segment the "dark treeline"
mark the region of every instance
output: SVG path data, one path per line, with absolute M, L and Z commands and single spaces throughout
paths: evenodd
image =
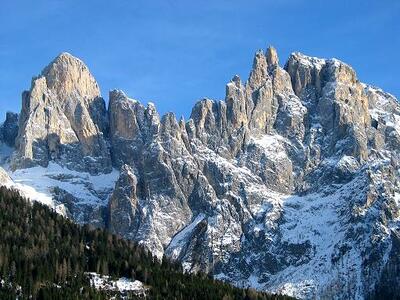
M 164 260 L 161 264 L 151 256 L 145 249 L 130 241 L 125 240 L 102 229 L 96 229 L 89 226 L 79 226 L 57 214 L 47 207 L 36 202 L 32 204 L 15 192 L 0 186 L 0 299 L 26 299 L 30 296 L 34 299 L 109 299 L 113 292 L 94 290 L 84 272 L 95 272 L 115 278 L 126 277 L 142 281 L 149 287 L 147 299 L 289 299 L 288 297 L 264 294 L 250 289 L 239 289 L 225 283 L 214 280 L 203 274 L 194 275 L 184 274 L 179 264 Z M 134 299 L 134 295 L 127 294 L 127 298 Z

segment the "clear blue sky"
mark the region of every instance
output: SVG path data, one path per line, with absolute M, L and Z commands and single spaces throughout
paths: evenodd
M 390 0 L 316 1 L 312 0 L 236 1 L 134 0 L 96 0 L 34 0 L 1 0 L 0 7 L 0 120 L 6 110 L 19 111 L 21 103 L 21 91 L 29 89 L 32 76 L 36 75 L 60 52 L 67 51 L 85 61 L 99 83 L 104 97 L 108 102 L 108 90 L 115 88 L 122 89 L 130 96 L 145 103 L 149 101 L 155 102 L 160 112 L 174 111 L 178 115 L 188 116 L 195 101 L 203 97 L 223 99 L 226 84 L 234 74 L 247 78 L 255 51 L 270 44 L 276 46 L 282 66 L 291 52 L 299 51 L 309 55 L 323 57 L 336 57 L 352 65 L 356 70 L 361 81 L 378 86 L 400 98 L 400 0 Z

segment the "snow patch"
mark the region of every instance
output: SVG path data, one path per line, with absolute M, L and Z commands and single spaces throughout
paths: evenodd
M 175 260 L 178 259 L 182 249 L 187 241 L 187 239 L 191 234 L 195 228 L 199 223 L 205 219 L 205 215 L 201 213 L 194 220 L 194 221 L 187 226 L 177 234 L 174 236 L 166 250 L 167 253 L 169 253 L 170 257 Z
M 21 192 L 22 196 L 27 198 L 44 204 L 54 209 L 59 213 L 66 216 L 66 208 L 61 204 L 57 203 L 54 199 L 54 189 L 58 188 L 65 191 L 75 197 L 79 204 L 99 205 L 103 206 L 107 204 L 108 197 L 111 193 L 120 173 L 114 169 L 110 174 L 91 175 L 88 173 L 70 170 L 51 161 L 47 168 L 39 166 L 26 169 L 19 169 L 12 172 L 8 167 L 8 173 L 12 180 L 5 185 L 10 188 L 14 188 Z
M 284 147 L 283 146 L 284 143 L 290 144 L 290 142 L 281 136 L 279 135 L 264 135 L 260 137 L 252 137 L 250 141 L 250 142 L 263 148 L 265 152 L 268 156 L 269 158 L 279 160 L 283 159 L 287 159 L 287 155 Z
M 104 276 L 94 272 L 89 272 L 85 274 L 87 274 L 90 279 L 90 282 L 93 287 L 99 290 L 105 290 L 118 291 L 122 293 L 127 292 L 132 292 L 139 296 L 145 296 L 148 289 L 141 281 L 137 280 L 133 281 L 127 278 L 123 277 L 117 280 L 113 280 L 108 276 Z
M 308 56 L 303 54 L 299 52 L 292 53 L 292 55 L 293 56 L 294 56 L 300 64 L 304 65 L 308 67 L 314 67 L 319 70 L 323 69 L 322 68 L 326 63 L 326 59 L 323 59 L 315 57 Z

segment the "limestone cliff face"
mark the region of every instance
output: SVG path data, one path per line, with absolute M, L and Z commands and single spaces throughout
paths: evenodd
M 299 53 L 293 53 L 289 59 L 285 68 L 289 72 L 295 92 L 309 111 L 309 116 L 308 121 L 311 127 L 319 126 L 320 133 L 330 139 L 323 151 L 328 151 L 327 155 L 341 151 L 345 154 L 351 155 L 363 160 L 367 159 L 368 155 L 367 146 L 367 130 L 370 126 L 370 116 L 368 108 L 368 98 L 363 85 L 359 82 L 353 69 L 349 66 L 335 59 L 325 60 L 315 58 L 307 57 Z M 347 143 L 345 147 L 341 145 Z M 335 146 L 340 144 L 340 148 Z
M 161 258 L 163 254 L 182 263 L 185 270 L 210 272 L 217 278 L 243 286 L 286 293 L 302 298 L 334 298 L 343 299 L 364 298 L 373 294 L 376 287 L 395 280 L 386 262 L 395 260 L 400 222 L 400 176 L 400 105 L 392 95 L 358 81 L 355 71 L 349 66 L 335 59 L 320 59 L 293 52 L 282 69 L 276 50 L 270 46 L 266 51 L 256 52 L 248 79 L 243 81 L 236 75 L 226 86 L 225 100 L 202 99 L 195 104 L 188 120 L 177 120 L 173 112 L 160 116 L 153 104 L 144 105 L 118 90 L 111 91 L 107 112 L 95 81 L 81 61 L 67 54 L 61 55 L 33 80 L 31 91 L 25 92 L 13 164 L 18 168 L 55 162 L 74 170 L 107 173 L 113 167 L 120 172 L 112 191 L 97 193 L 85 179 L 84 184 L 99 200 L 94 204 L 55 187 L 57 198 L 75 219 L 106 227 L 114 232 L 139 242 Z M 77 181 L 74 176 L 52 174 L 60 183 Z
M 110 118 L 110 136 L 113 161 L 116 167 L 128 165 L 134 168 L 137 179 L 137 187 L 130 186 L 137 191 L 135 197 L 128 193 L 125 198 L 130 199 L 136 203 L 133 209 L 137 211 L 135 216 L 136 228 L 136 234 L 132 235 L 130 230 L 112 227 L 115 232 L 132 237 L 137 240 L 141 240 L 151 248 L 155 253 L 160 254 L 178 228 L 187 222 L 192 216 L 187 200 L 188 194 L 183 177 L 179 172 L 188 162 L 183 161 L 183 157 L 190 157 L 184 141 L 188 137 L 184 137 L 185 126 L 179 123 L 173 114 L 166 114 L 161 120 L 152 102 L 145 107 L 137 101 L 130 99 L 121 91 L 111 91 L 110 96 L 109 114 Z M 119 211 L 110 209 L 110 218 L 122 223 L 119 219 Z M 126 177 L 124 171 L 117 183 Z M 165 218 L 161 217 L 164 212 L 171 217 Z M 114 201 L 111 197 L 110 208 Z
M 137 228 L 137 218 L 135 219 L 138 198 L 136 189 L 138 182 L 133 169 L 127 165 L 121 167 L 121 173 L 117 182 L 116 183 L 115 188 L 109 200 L 109 205 L 108 209 L 109 213 L 108 221 L 108 226 L 111 231 L 124 234 L 124 236 L 132 238 L 135 236 Z
M 108 123 L 104 101 L 101 97 L 98 85 L 86 66 L 78 59 L 67 53 L 62 53 L 48 66 L 42 71 L 41 75 L 33 79 L 30 91 L 23 93 L 22 107 L 19 124 L 19 132 L 16 142 L 17 151 L 13 163 L 15 168 L 22 168 L 36 165 L 47 166 L 50 160 L 56 161 L 70 168 L 94 173 L 111 171 L 111 162 L 109 150 L 104 136 L 108 129 Z
M 139 157 L 143 149 L 144 145 L 150 143 L 157 134 L 160 126 L 160 118 L 153 104 L 149 103 L 147 107 L 143 106 L 140 102 L 128 98 L 122 91 L 115 90 L 110 92 L 109 116 L 110 122 L 110 136 L 112 151 L 111 150 L 114 165 L 121 166 L 124 164 L 132 164 L 141 161 Z

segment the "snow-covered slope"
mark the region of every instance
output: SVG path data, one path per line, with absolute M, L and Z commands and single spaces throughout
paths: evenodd
M 112 192 L 116 181 L 120 173 L 115 169 L 111 172 L 106 174 L 92 175 L 89 173 L 73 171 L 62 166 L 54 162 L 50 162 L 47 167 L 38 166 L 26 169 L 21 169 L 11 170 L 9 163 L 11 152 L 9 147 L 2 146 L 6 148 L 0 154 L 0 159 L 3 159 L 3 165 L 4 169 L 8 174 L 8 180 L 2 183 L 8 187 L 16 189 L 20 191 L 22 195 L 29 199 L 42 203 L 54 209 L 59 213 L 74 220 L 79 223 L 91 223 L 100 226 L 105 226 L 101 216 L 96 218 L 95 213 L 101 214 L 101 209 L 107 207 L 108 199 Z

